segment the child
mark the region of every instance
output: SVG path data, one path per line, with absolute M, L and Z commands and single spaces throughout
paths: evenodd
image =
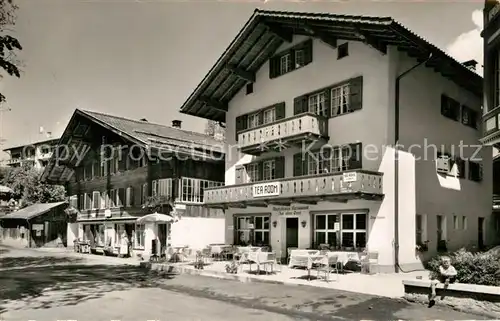
M 446 289 L 450 283 L 454 283 L 457 273 L 456 269 L 451 265 L 451 259 L 448 257 L 441 257 L 441 264 L 439 268 L 439 275 L 437 280 L 431 278 L 431 296 L 429 306 L 433 306 L 435 303 L 436 291 L 436 287 L 440 282 L 444 284 L 444 289 Z

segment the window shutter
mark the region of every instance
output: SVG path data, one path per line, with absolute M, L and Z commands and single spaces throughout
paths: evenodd
M 331 116 L 331 88 L 329 88 L 324 91 L 324 106 L 325 104 L 326 117 L 330 118 Z
M 353 111 L 358 110 L 362 108 L 363 83 L 363 77 L 361 76 L 350 80 L 350 99 L 349 106 L 351 111 Z
M 245 166 L 241 165 L 238 165 L 235 169 L 235 184 L 244 184 L 246 175 Z
M 290 58 L 288 63 L 289 65 L 289 70 L 292 71 L 296 69 L 295 56 L 295 50 L 290 50 Z
M 463 159 L 459 158 L 456 159 L 457 168 L 458 174 L 457 172 L 457 177 L 461 178 L 465 178 L 465 161 Z
M 119 157 L 118 170 L 120 171 L 124 171 L 126 170 L 126 166 L 127 150 L 126 148 L 123 148 L 119 150 Z
M 354 144 L 350 144 L 349 146 L 350 150 L 349 161 L 348 169 L 361 169 L 362 167 L 362 144 L 360 143 L 356 143 Z
M 269 78 L 272 79 L 277 77 L 278 76 L 277 73 L 278 70 L 276 62 L 277 62 L 277 57 L 273 57 L 269 59 Z
M 275 105 L 276 120 L 284 119 L 286 116 L 286 107 L 285 102 L 282 102 Z
M 129 198 L 130 196 L 130 205 L 132 208 L 135 204 L 135 196 L 134 189 L 135 191 L 134 187 L 130 187 Z
M 257 164 L 258 172 L 258 181 L 262 181 L 263 179 L 263 163 L 262 161 Z
M 280 156 L 280 157 L 275 158 L 275 178 L 277 179 L 286 177 L 285 176 L 285 158 L 284 156 Z
M 306 171 L 306 159 L 305 154 L 303 158 L 303 153 L 301 152 L 294 154 L 293 159 L 294 166 L 293 171 L 293 176 L 303 176 Z
M 236 118 L 236 127 L 235 138 L 237 142 L 238 136 L 238 132 L 247 129 L 248 119 L 248 115 L 242 115 L 237 117 Z
M 307 96 L 303 95 L 305 96 L 301 96 L 294 99 L 294 115 L 297 115 L 302 113 L 307 112 L 308 108 L 307 103 Z
M 313 52 L 313 43 L 312 39 L 310 39 L 305 43 L 304 50 L 304 65 L 306 65 L 312 62 L 313 56 L 312 58 Z
M 125 189 L 123 188 L 119 188 L 118 191 L 118 202 L 117 206 L 121 207 L 124 206 L 125 196 Z

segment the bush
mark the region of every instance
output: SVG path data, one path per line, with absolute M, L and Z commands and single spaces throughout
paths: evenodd
M 500 254 L 496 253 L 485 252 L 473 253 L 469 252 L 464 249 L 460 249 L 459 251 L 446 255 L 451 258 L 452 265 L 454 266 L 457 271 L 457 275 L 456 282 L 471 284 L 495 286 L 500 286 Z M 439 268 L 441 261 L 441 256 L 437 256 L 427 263 L 427 267 L 430 271 L 431 277 L 439 277 Z

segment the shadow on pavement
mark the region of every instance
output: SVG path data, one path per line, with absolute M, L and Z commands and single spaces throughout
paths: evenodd
M 99 298 L 108 292 L 125 290 L 135 288 L 153 287 L 166 278 L 173 278 L 172 274 L 164 275 L 160 278 L 158 273 L 154 273 L 136 266 L 120 265 L 91 265 L 79 263 L 81 259 L 45 256 L 43 257 L 10 257 L 0 258 L 0 267 L 18 267 L 15 269 L 0 271 L 0 313 L 6 310 L 16 310 L 25 308 L 36 309 L 44 309 L 64 305 L 75 305 L 87 300 Z

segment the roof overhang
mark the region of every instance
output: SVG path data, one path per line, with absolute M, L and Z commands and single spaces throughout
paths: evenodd
M 344 15 L 291 12 L 267 11 L 257 9 L 212 68 L 188 98 L 181 108 L 182 113 L 222 122 L 226 121 L 225 115 L 228 109 L 228 103 L 244 85 L 255 80 L 255 74 L 283 43 L 292 41 L 292 35 L 305 35 L 318 38 L 330 45 L 336 46 L 336 38 L 351 41 L 361 41 L 383 52 L 390 46 L 396 46 L 399 50 L 404 52 L 420 61 L 427 61 L 426 66 L 433 69 L 479 97 L 482 97 L 482 77 L 449 56 L 441 50 L 410 31 L 388 16 L 383 18 Z M 432 58 L 428 59 L 431 52 Z

